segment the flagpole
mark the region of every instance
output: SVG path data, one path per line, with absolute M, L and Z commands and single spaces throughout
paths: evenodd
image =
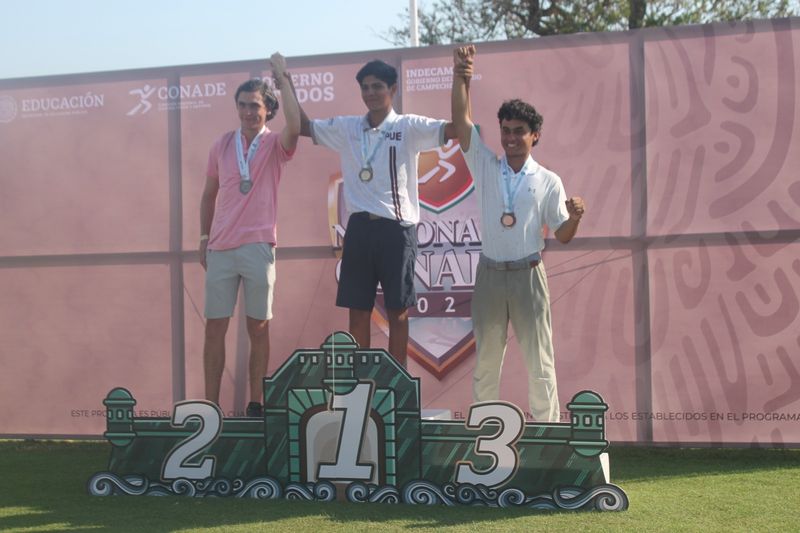
M 415 47 L 419 47 L 418 27 L 417 0 L 409 0 L 409 24 L 410 46 Z

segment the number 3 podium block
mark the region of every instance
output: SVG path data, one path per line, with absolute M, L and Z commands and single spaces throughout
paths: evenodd
M 134 417 L 135 400 L 125 388 L 113 389 L 104 401 L 108 413 L 106 437 L 112 445 L 109 471 L 96 474 L 89 481 L 88 491 L 94 495 L 123 494 L 161 494 L 300 499 L 322 501 L 341 499 L 358 502 L 499 506 L 538 509 L 576 509 L 625 510 L 629 502 L 623 490 L 609 482 L 604 425 L 605 402 L 593 391 L 582 391 L 568 404 L 570 423 L 526 423 L 520 408 L 505 402 L 484 402 L 471 406 L 467 421 L 421 420 L 419 379 L 409 375 L 385 350 L 360 349 L 348 333 L 337 332 L 329 336 L 317 350 L 296 350 L 274 375 L 264 380 L 264 418 L 224 418 L 218 407 L 206 401 L 178 402 L 171 419 Z

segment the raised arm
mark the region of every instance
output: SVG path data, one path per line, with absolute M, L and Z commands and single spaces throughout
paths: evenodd
M 473 71 L 473 59 L 476 51 L 474 44 L 454 49 L 454 59 L 453 80 L 451 96 L 451 111 L 453 128 L 463 151 L 468 151 L 470 144 L 473 124 L 471 119 L 469 93 L 469 84 Z
M 296 92 L 291 75 L 287 73 L 285 77 L 285 86 L 291 91 L 298 106 L 300 122 L 300 136 L 310 137 L 311 135 L 310 120 L 297 99 Z
M 311 137 L 311 133 L 310 120 L 309 118 L 301 106 L 299 106 L 301 123 L 300 135 L 307 137 Z M 290 81 L 293 92 L 294 90 L 293 82 Z
M 281 143 L 283 147 L 287 152 L 291 152 L 295 149 L 301 130 L 300 108 L 293 88 L 287 72 L 285 59 L 280 53 L 276 52 L 270 58 L 273 76 L 277 88 L 281 91 L 282 106 L 286 123 L 281 133 Z

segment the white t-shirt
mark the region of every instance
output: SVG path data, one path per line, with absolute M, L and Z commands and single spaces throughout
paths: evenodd
M 463 154 L 475 183 L 481 216 L 482 253 L 494 261 L 512 261 L 525 258 L 544 249 L 545 245 L 541 227 L 546 224 L 553 232 L 570 217 L 565 204 L 567 198 L 560 176 L 539 165 L 530 155 L 527 165 L 528 170 L 522 179 L 513 202 L 513 211 L 517 222 L 509 229 L 500 223 L 504 208 L 504 178 L 500 159 L 483 143 L 477 128 L 473 127 L 469 150 Z
M 314 143 L 328 147 L 339 152 L 344 185 L 344 196 L 348 213 L 366 211 L 382 217 L 397 220 L 403 225 L 410 226 L 419 222 L 418 178 L 418 153 L 444 145 L 444 128 L 446 121 L 410 114 L 398 115 L 392 110 L 380 126 L 371 128 L 365 116 L 342 116 L 311 121 L 311 135 Z M 364 151 L 368 158 L 374 154 L 370 164 L 374 175 L 370 181 L 364 182 L 359 177 L 359 173 L 365 166 Z M 366 142 L 366 150 L 361 148 Z

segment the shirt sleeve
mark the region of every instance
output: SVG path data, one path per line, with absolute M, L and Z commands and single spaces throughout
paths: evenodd
M 495 155 L 485 144 L 480 136 L 479 130 L 476 125 L 472 125 L 472 130 L 469 149 L 465 151 L 461 148 L 462 153 L 466 163 L 474 180 L 482 179 L 485 173 L 484 168 L 489 162 L 493 162 L 497 159 Z
M 417 115 L 410 114 L 405 116 L 407 121 L 407 131 L 411 132 L 413 146 L 416 152 L 431 150 L 445 144 L 444 135 L 445 126 L 447 122 L 443 120 L 430 118 Z
M 346 124 L 345 117 L 333 117 L 326 119 L 317 119 L 310 121 L 311 137 L 315 144 L 327 147 L 337 151 L 340 151 L 344 145 L 344 141 L 346 136 Z
M 553 231 L 557 230 L 569 217 L 566 205 L 567 196 L 560 177 L 553 173 L 550 176 L 552 181 L 551 185 L 548 189 L 547 196 L 544 203 L 545 207 L 544 212 L 544 221 L 547 225 Z
M 296 151 L 296 147 L 290 152 L 285 149 L 281 141 L 281 134 L 278 132 L 270 132 L 271 141 L 274 146 L 273 152 L 278 160 L 279 164 L 283 165 L 292 159 L 294 154 Z

